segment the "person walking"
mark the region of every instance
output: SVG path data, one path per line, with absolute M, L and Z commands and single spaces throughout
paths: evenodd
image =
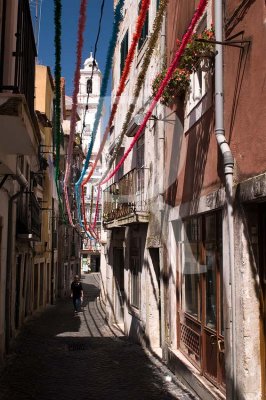
M 75 275 L 74 278 L 73 282 L 71 284 L 71 296 L 73 300 L 74 309 L 74 313 L 77 314 L 80 312 L 81 312 L 81 306 L 83 299 L 83 288 L 78 275 Z

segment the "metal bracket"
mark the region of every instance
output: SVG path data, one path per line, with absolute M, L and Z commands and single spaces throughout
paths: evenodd
M 9 174 L 6 174 L 3 178 L 0 183 L 0 190 L 1 188 L 2 187 L 9 176 Z
M 234 40 L 220 41 L 204 39 L 195 39 L 195 41 L 207 43 L 224 45 L 225 46 L 237 47 L 242 49 L 245 45 L 249 45 L 250 43 L 250 41 L 248 40 Z

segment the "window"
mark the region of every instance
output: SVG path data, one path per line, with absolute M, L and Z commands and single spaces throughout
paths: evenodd
M 146 17 L 142 30 L 140 38 L 138 44 L 138 50 L 140 50 L 144 43 L 148 35 L 149 31 L 149 12 L 148 10 Z M 141 2 L 140 0 L 139 7 L 139 13 L 140 11 L 141 6 Z
M 120 76 L 122 76 L 123 70 L 125 65 L 125 61 L 128 53 L 128 30 L 127 30 L 121 43 L 120 52 Z
M 91 126 L 90 124 L 86 124 L 84 130 L 84 137 L 89 137 L 91 134 Z
M 200 282 L 199 259 L 199 231 L 200 233 L 199 221 L 196 217 L 184 222 L 184 251 L 183 278 L 183 309 L 191 315 L 200 320 L 200 297 L 199 286 Z
M 207 91 L 207 84 L 208 76 L 207 72 L 208 68 L 204 68 L 204 59 L 199 65 L 197 70 L 191 74 L 190 80 L 190 84 L 191 88 L 189 99 L 189 108 L 191 109 L 195 107 L 197 103 L 201 100 L 206 93 Z M 206 15 L 204 16 L 202 20 L 198 29 L 197 30 L 197 34 L 199 34 L 204 31 L 207 27 L 207 19 Z
M 137 191 L 141 191 L 144 190 L 144 136 L 143 134 L 137 142 Z
M 156 0 L 156 8 L 158 11 L 160 4 L 160 0 Z
M 91 94 L 93 91 L 93 83 L 91 78 L 87 80 L 87 94 Z

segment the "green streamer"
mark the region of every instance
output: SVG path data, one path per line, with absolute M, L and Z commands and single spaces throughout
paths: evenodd
M 59 166 L 60 160 L 60 147 L 62 134 L 61 133 L 61 31 L 62 33 L 61 23 L 62 7 L 61 0 L 54 0 L 54 17 L 55 35 L 54 39 L 55 51 L 55 66 L 54 70 L 55 82 L 54 120 L 55 146 L 56 157 L 55 158 L 55 180 L 57 191 L 59 203 L 59 208 L 62 220 L 66 223 L 62 199 L 59 182 L 60 172 Z

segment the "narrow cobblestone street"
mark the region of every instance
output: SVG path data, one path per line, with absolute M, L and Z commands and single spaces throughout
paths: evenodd
M 99 274 L 90 274 L 82 280 L 85 298 L 83 312 L 77 316 L 73 315 L 71 300 L 61 301 L 35 317 L 28 321 L 16 341 L 12 353 L 8 358 L 6 368 L 1 372 L 0 385 L 1 400 L 53 400 L 88 399 L 92 400 L 123 399 L 174 399 L 191 400 L 196 398 L 187 391 L 176 379 L 167 368 L 158 361 L 155 357 L 147 355 L 140 346 L 131 343 L 117 328 L 107 325 L 104 318 L 104 308 L 99 299 Z M 172 380 L 168 382 L 165 376 L 170 376 Z

